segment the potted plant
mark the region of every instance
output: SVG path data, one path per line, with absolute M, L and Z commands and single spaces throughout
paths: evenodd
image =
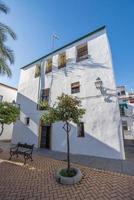
M 46 124 L 54 123 L 58 121 L 63 121 L 64 124 L 63 128 L 67 135 L 67 168 L 63 169 L 59 169 L 57 173 L 56 174 L 56 178 L 58 182 L 65 184 L 72 184 L 78 182 L 82 177 L 82 175 L 79 169 L 75 168 L 71 168 L 70 163 L 70 151 L 69 134 L 71 130 L 71 127 L 70 122 L 72 122 L 78 124 L 83 116 L 85 112 L 85 109 L 82 108 L 81 101 L 77 98 L 69 95 L 63 94 L 57 98 L 58 101 L 52 106 L 50 106 L 48 105 L 47 111 L 43 113 L 42 118 L 41 116 L 42 121 Z

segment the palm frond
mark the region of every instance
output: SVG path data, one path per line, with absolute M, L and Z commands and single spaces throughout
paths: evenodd
M 3 33 L 8 34 L 15 40 L 17 37 L 14 31 L 8 26 L 0 22 L 0 33 Z
M 0 41 L 2 42 L 6 42 L 7 40 L 7 35 L 2 31 L 0 31 Z
M 12 50 L 8 47 L 6 46 L 0 41 L 0 58 L 7 59 L 9 60 L 10 64 L 13 64 L 14 62 L 14 54 Z
M 9 8 L 3 3 L 0 3 L 0 12 L 2 12 L 6 14 L 9 12 Z
M 8 75 L 6 76 L 11 77 L 12 75 L 11 69 L 9 67 L 4 59 L 0 59 L 0 74 L 4 75 Z

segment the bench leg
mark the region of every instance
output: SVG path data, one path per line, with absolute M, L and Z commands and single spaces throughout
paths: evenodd
M 13 153 L 11 151 L 10 154 L 9 160 L 11 160 L 11 159 L 13 155 Z
M 32 156 L 31 154 L 29 157 L 32 163 L 32 160 L 33 162 Z
M 25 166 L 27 159 L 28 161 L 28 156 L 24 154 L 24 164 Z

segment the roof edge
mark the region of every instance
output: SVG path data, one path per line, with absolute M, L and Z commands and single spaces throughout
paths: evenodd
M 12 89 L 17 91 L 18 89 L 14 87 L 7 85 L 3 83 L 0 83 L 0 85 L 1 85 L 8 88 Z
M 47 54 L 42 57 L 41 57 L 38 59 L 20 68 L 21 69 L 23 69 L 41 60 L 51 55 L 52 54 L 53 54 L 61 50 L 62 49 L 67 47 L 73 44 L 74 43 L 75 43 L 81 40 L 94 34 L 106 28 L 105 24 L 104 26 L 102 26 L 95 30 L 77 39 L 69 43 L 68 43 L 65 45 Z

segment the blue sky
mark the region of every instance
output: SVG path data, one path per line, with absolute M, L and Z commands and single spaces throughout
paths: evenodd
M 9 39 L 8 44 L 14 51 L 15 55 L 15 64 L 11 66 L 13 74 L 12 78 L 0 77 L 0 82 L 2 82 L 17 87 L 19 80 L 20 67 L 21 67 L 35 60 L 51 51 L 51 35 L 54 31 L 60 36 L 60 40 L 57 41 L 55 45 L 57 48 L 89 32 L 94 30 L 102 25 L 106 25 L 109 37 L 112 52 L 114 68 L 117 85 L 126 85 L 128 89 L 134 88 L 134 83 L 133 79 L 134 71 L 134 0 L 6 0 L 4 1 L 10 8 L 10 13 L 7 15 L 1 14 L 1 21 L 10 26 L 17 33 L 18 38 L 15 42 Z

